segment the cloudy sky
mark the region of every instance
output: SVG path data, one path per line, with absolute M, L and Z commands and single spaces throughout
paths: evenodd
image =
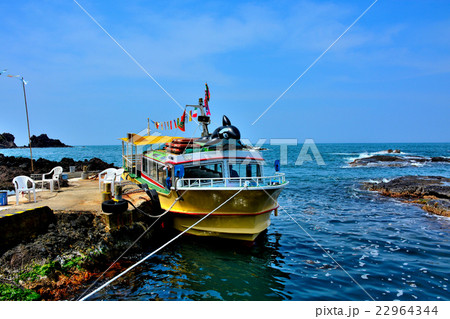
M 380 0 L 254 125 L 251 124 L 314 62 L 374 0 L 303 1 L 134 1 L 76 0 L 98 22 L 180 105 L 195 104 L 204 94 L 204 82 L 208 82 L 211 92 L 210 106 L 214 123 L 218 124 L 225 113 L 240 130 L 243 136 L 255 141 L 261 138 L 312 138 L 318 142 L 450 142 L 450 2 L 446 0 Z M 0 70 L 8 69 L 0 78 L 0 132 L 14 133 L 18 146 L 27 143 L 27 130 L 21 82 L 5 74 L 20 74 L 28 81 L 27 94 L 32 135 L 45 133 L 70 145 L 114 144 L 128 132 L 138 132 L 146 127 L 148 117 L 157 121 L 169 121 L 182 115 L 180 108 L 73 0 L 23 1 L 0 1 Z M 195 125 L 191 121 L 184 136 L 192 136 Z M 168 134 L 183 135 L 179 130 Z

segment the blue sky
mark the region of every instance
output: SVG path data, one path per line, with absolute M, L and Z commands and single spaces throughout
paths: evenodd
M 379 0 L 351 30 L 254 125 L 253 121 L 342 33 L 373 1 L 160 1 L 108 1 L 78 0 L 82 6 L 182 105 L 196 103 L 204 94 L 204 82 L 208 82 L 211 92 L 210 106 L 214 123 L 219 124 L 225 113 L 245 137 L 255 141 L 260 138 L 312 138 L 317 142 L 450 142 L 450 2 L 434 0 Z M 0 70 L 7 69 L 9 74 L 21 74 L 28 81 L 27 92 L 32 135 L 45 133 L 70 145 L 114 144 L 128 132 L 139 132 L 147 126 L 147 116 L 160 122 L 180 117 L 182 111 L 72 0 L 56 1 L 0 1 Z M 18 145 L 27 144 L 27 132 L 21 81 L 0 76 L 0 132 L 14 133 Z M 179 131 L 168 132 L 178 135 L 192 136 L 195 126 L 191 121 L 184 135 Z

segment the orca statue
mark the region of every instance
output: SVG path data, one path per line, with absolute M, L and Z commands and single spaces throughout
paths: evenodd
M 232 125 L 231 126 L 231 121 L 229 120 L 227 116 L 223 115 L 223 122 L 221 127 L 219 127 L 212 133 L 210 138 L 213 139 L 217 138 L 224 139 L 232 139 L 239 140 L 241 136 L 238 128 Z
M 208 136 L 208 140 L 205 146 L 210 146 L 215 145 L 220 143 L 224 145 L 228 145 L 230 140 L 236 140 L 236 146 L 237 144 L 239 149 L 241 145 L 240 141 L 241 135 L 239 129 L 231 124 L 231 122 L 228 117 L 224 115 L 222 122 L 222 126 L 218 127 L 213 133 Z

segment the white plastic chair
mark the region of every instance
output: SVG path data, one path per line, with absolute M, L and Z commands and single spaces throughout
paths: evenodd
M 115 176 L 117 171 L 117 169 L 113 168 L 109 168 L 99 173 L 98 178 L 99 176 L 99 190 L 102 190 L 102 183 L 108 182 L 111 183 L 115 180 Z
M 30 177 L 24 176 L 18 176 L 14 178 L 12 182 L 13 182 L 15 188 L 16 200 L 16 205 L 20 204 L 19 203 L 19 194 L 22 193 L 28 193 L 28 198 L 30 202 L 31 200 L 31 192 L 33 192 L 34 196 L 34 202 L 36 202 L 36 194 L 35 183 Z M 30 189 L 28 186 L 28 181 L 29 182 L 33 185 Z
M 120 183 L 122 180 L 122 174 L 124 173 L 124 169 L 123 168 L 121 169 L 117 169 L 114 176 L 113 180 L 111 182 L 111 192 L 114 197 L 115 194 L 115 184 L 117 183 L 121 184 Z
M 60 182 L 59 182 L 63 169 L 61 166 L 58 166 L 54 168 L 48 173 L 44 174 L 42 174 L 42 180 L 40 181 L 38 181 L 42 183 L 42 190 L 44 186 L 44 183 L 48 182 L 50 186 L 50 189 L 53 193 L 54 189 L 54 187 L 55 181 L 58 185 L 58 189 L 60 189 Z M 45 177 L 49 175 L 53 175 L 49 178 L 47 178 Z

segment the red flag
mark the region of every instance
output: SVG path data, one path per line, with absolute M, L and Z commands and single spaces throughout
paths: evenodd
M 172 121 L 170 121 L 170 129 L 172 130 L 173 129 L 172 126 Z
M 184 132 L 185 130 L 185 123 L 186 111 L 184 111 L 178 126 L 179 129 Z
M 209 116 L 211 115 L 209 107 L 209 103 L 208 103 L 210 99 L 210 94 L 209 89 L 207 83 L 205 83 L 205 102 L 204 102 L 206 110 L 206 115 Z

